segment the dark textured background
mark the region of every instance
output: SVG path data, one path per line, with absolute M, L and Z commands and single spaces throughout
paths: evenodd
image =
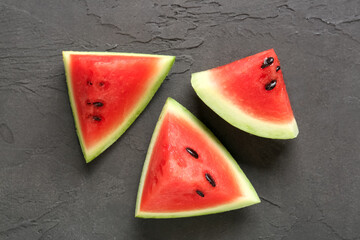
M 360 0 L 339 1 L 255 0 L 248 1 L 226 0 L 177 0 L 173 1 L 157 0 L 118 1 L 114 0 L 78 0 L 72 1 L 0 0 L 0 239 L 274 239 L 291 240 L 295 239 L 346 240 L 360 239 L 360 119 Z M 216 134 L 237 160 L 251 181 L 262 199 L 262 203 L 248 208 L 221 214 L 186 219 L 146 220 L 134 218 L 135 199 L 141 171 L 150 138 L 163 104 L 168 96 L 173 97 L 194 113 Z M 76 135 L 66 87 L 61 50 L 85 50 L 154 53 L 176 55 L 177 59 L 172 71 L 148 106 L 127 132 L 110 148 L 89 165 L 85 164 Z M 190 73 L 224 64 L 273 47 L 280 60 L 292 105 L 300 130 L 299 138 L 289 141 L 278 141 L 254 137 L 232 127 L 216 115 L 197 98 L 190 84 Z

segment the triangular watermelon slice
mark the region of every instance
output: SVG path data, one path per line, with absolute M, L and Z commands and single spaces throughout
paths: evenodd
M 67 81 L 69 96 L 78 135 L 80 143 L 86 162 L 90 162 L 119 138 L 133 122 L 143 110 L 149 102 L 170 70 L 176 57 L 169 56 L 123 53 L 97 52 L 83 52 L 63 51 L 63 57 Z
M 139 187 L 136 206 L 136 217 L 147 218 L 163 218 L 186 217 L 216 213 L 244 207 L 261 202 L 251 184 L 236 162 L 225 148 L 207 128 L 194 116 L 187 110 L 173 99 L 168 98 L 155 129 L 151 141 L 144 165 Z
M 213 69 L 193 74 L 191 79 L 192 85 L 198 96 L 212 109 L 221 117 L 234 126 L 252 134 L 263 137 L 277 139 L 288 139 L 295 138 L 298 134 L 298 128 L 293 113 L 285 86 L 279 61 L 273 49 L 265 51 Z

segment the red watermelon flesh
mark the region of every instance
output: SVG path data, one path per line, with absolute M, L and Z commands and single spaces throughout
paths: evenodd
M 255 117 L 279 123 L 292 121 L 293 117 L 293 114 L 286 89 L 281 70 L 276 71 L 276 67 L 280 65 L 278 58 L 273 50 L 269 50 L 257 54 L 217 68 L 212 71 L 214 82 L 222 94 L 227 96 L 234 103 L 243 107 L 245 112 Z M 265 68 L 261 68 L 265 59 L 272 56 L 274 59 L 273 64 Z M 264 87 L 273 80 L 276 80 L 276 86 L 270 91 Z
M 155 72 L 159 59 L 152 57 L 113 56 L 79 55 L 71 55 L 71 63 L 72 87 L 81 127 L 85 145 L 88 149 L 94 147 L 104 135 L 111 133 L 129 114 L 149 84 L 152 76 Z M 92 116 L 98 116 L 100 120 L 94 120 Z M 101 107 L 97 105 L 94 103 L 100 103 Z
M 150 100 L 170 69 L 175 57 L 139 54 L 107 53 L 71 52 L 64 52 L 64 60 L 67 76 L 69 92 L 80 141 L 87 162 L 92 160 L 114 142 L 130 125 L 140 113 Z
M 265 51 L 219 67 L 202 72 L 193 74 L 192 79 L 192 85 L 199 96 L 206 104 L 227 121 L 238 128 L 259 136 L 273 138 L 293 138 L 297 136 L 298 132 L 297 126 L 286 89 L 279 60 L 273 49 Z
M 230 155 L 208 130 L 198 120 L 179 104 L 170 98 L 165 106 L 153 136 L 145 164 L 141 183 L 139 188 L 137 212 L 137 217 L 182 217 L 206 214 L 229 210 L 250 205 L 259 202 L 258 198 L 250 183 Z
M 141 210 L 146 211 L 155 210 L 161 212 L 180 210 L 182 211 L 197 208 L 211 207 L 217 204 L 225 203 L 231 201 L 236 196 L 242 197 L 241 191 L 237 186 L 236 179 L 231 175 L 230 166 L 223 165 L 218 159 L 222 157 L 220 151 L 213 150 L 211 141 L 203 138 L 198 138 L 198 133 L 192 125 L 170 112 L 165 116 L 159 133 L 158 138 L 151 157 L 143 192 Z M 196 160 L 186 149 L 190 147 L 198 151 L 200 155 Z M 205 174 L 210 174 L 218 187 L 213 187 L 206 179 Z M 200 191 L 207 197 L 203 199 L 196 193 L 196 189 Z

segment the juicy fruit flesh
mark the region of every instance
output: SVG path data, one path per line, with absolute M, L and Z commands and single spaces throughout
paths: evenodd
M 271 49 L 217 68 L 210 70 L 211 80 L 220 93 L 227 98 L 234 104 L 241 107 L 242 110 L 248 114 L 259 119 L 277 123 L 285 123 L 293 120 L 293 114 L 285 86 L 281 70 L 275 71 L 280 64 L 275 52 Z M 261 69 L 265 59 L 273 56 L 274 60 L 273 63 Z M 270 90 L 266 90 L 266 85 L 276 79 L 276 86 Z
M 233 175 L 229 165 L 220 160 L 224 157 L 216 150 L 207 136 L 201 136 L 198 130 L 188 122 L 172 113 L 168 112 L 165 116 L 151 156 L 147 174 L 145 179 L 140 206 L 140 211 L 149 212 L 172 212 L 202 209 L 219 205 L 231 202 L 242 196 L 236 179 Z M 196 151 L 198 158 L 196 158 L 185 149 L 190 148 Z M 210 175 L 212 180 L 216 183 L 215 188 L 206 177 L 206 173 Z M 196 192 L 200 191 L 204 196 Z
M 93 148 L 101 138 L 113 132 L 131 111 L 151 81 L 151 77 L 157 69 L 158 58 L 153 57 L 111 56 L 89 55 L 80 55 L 72 54 L 70 60 L 71 68 L 72 87 L 80 126 L 84 143 L 87 148 Z

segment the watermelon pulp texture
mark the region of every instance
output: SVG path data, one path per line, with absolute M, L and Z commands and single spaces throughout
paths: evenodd
M 229 64 L 205 71 L 193 74 L 191 79 L 192 85 L 198 96 L 211 108 L 220 116 L 233 125 L 238 128 L 258 136 L 270 138 L 281 139 L 295 138 L 298 134 L 298 130 L 286 89 L 279 61 L 273 49 L 272 49 L 238 60 Z
M 166 103 L 161 114 L 153 135 L 145 162 L 139 188 L 136 210 L 136 217 L 155 218 L 186 217 L 221 212 L 248 206 L 260 202 L 254 189 L 236 162 L 210 131 L 188 111 L 173 99 L 169 98 Z
M 171 68 L 175 58 L 171 56 L 166 56 L 139 54 L 88 52 L 70 52 L 64 51 L 63 55 L 70 99 L 72 107 L 78 134 L 86 162 L 90 162 L 120 137 L 142 111 L 151 99 Z

